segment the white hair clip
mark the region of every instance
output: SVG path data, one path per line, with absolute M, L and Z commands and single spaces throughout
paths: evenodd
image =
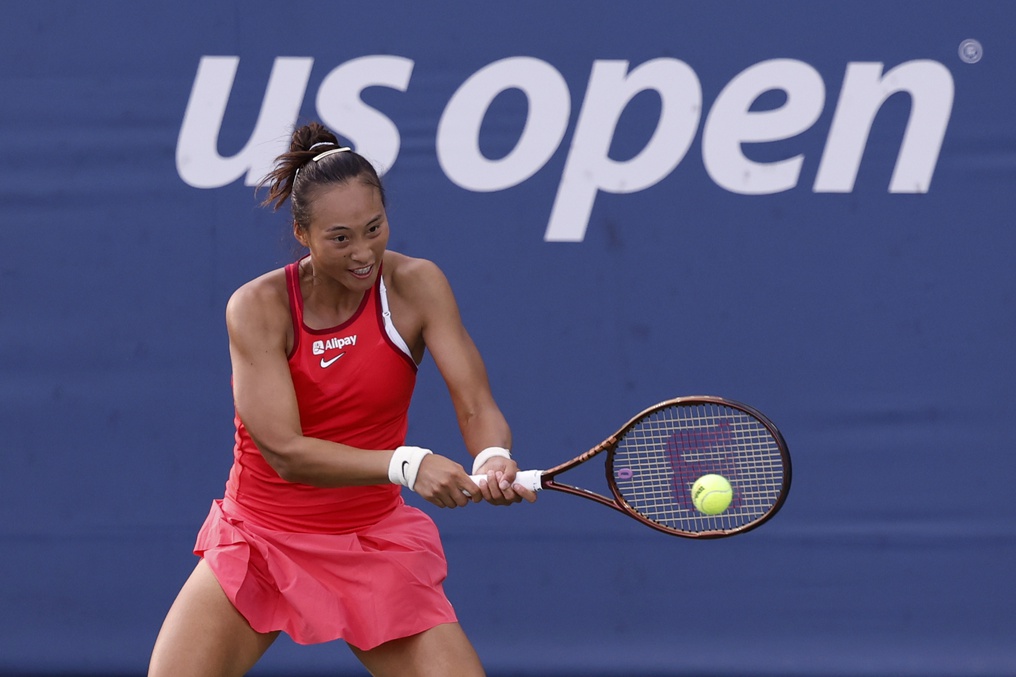
M 316 162 L 330 155 L 342 152 L 352 151 L 350 147 L 340 147 L 325 151 L 311 158 L 311 161 Z M 318 146 L 329 145 L 337 145 L 332 142 L 318 142 L 309 147 L 308 150 L 312 150 Z M 294 179 L 299 176 L 300 170 L 298 167 L 294 175 Z
M 347 147 L 341 147 L 325 151 L 313 157 L 311 161 L 317 162 L 326 157 L 337 153 L 351 151 L 351 148 Z

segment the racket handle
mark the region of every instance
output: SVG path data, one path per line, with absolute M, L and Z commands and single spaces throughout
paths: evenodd
M 515 480 L 513 484 L 518 484 L 532 491 L 538 491 L 542 489 L 542 485 L 541 481 L 542 471 L 538 470 L 517 471 Z M 487 476 L 482 474 L 480 475 L 470 475 L 470 478 L 478 484 L 480 480 L 487 481 Z

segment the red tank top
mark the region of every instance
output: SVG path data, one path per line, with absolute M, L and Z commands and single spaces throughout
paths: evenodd
M 304 435 L 364 449 L 395 449 L 405 442 L 409 407 L 418 369 L 405 344 L 392 325 L 381 271 L 352 317 L 341 325 L 325 330 L 310 329 L 303 323 L 303 303 L 297 262 L 286 266 L 285 273 L 295 338 L 289 360 Z M 400 486 L 392 484 L 323 488 L 284 481 L 266 462 L 237 415 L 233 466 L 227 483 L 225 503 L 241 517 L 269 528 L 287 531 L 321 533 L 345 533 L 379 522 L 401 503 Z

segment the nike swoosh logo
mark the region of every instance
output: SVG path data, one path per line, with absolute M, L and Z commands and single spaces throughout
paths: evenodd
M 409 463 L 409 461 L 403 461 L 401 470 L 402 476 L 405 481 L 408 481 L 408 478 L 406 474 L 406 468 Z
M 328 360 L 321 358 L 320 363 L 321 368 L 326 368 L 330 366 L 346 353 L 343 352 Z

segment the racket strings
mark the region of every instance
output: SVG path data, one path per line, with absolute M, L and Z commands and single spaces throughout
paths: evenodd
M 672 405 L 653 412 L 630 428 L 616 446 L 609 469 L 619 493 L 631 509 L 644 517 L 670 529 L 691 534 L 737 530 L 762 518 L 776 506 L 784 486 L 784 465 L 780 445 L 766 426 L 753 416 L 739 409 L 716 403 L 696 403 L 691 405 Z M 720 515 L 705 515 L 697 510 L 692 502 L 691 487 L 700 476 L 711 473 L 720 474 L 730 482 L 733 492 L 730 506 Z

